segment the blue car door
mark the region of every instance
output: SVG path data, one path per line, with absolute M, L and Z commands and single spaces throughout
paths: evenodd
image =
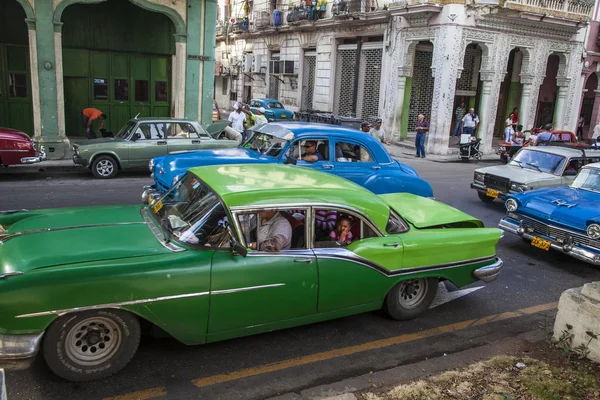
M 366 181 L 381 168 L 374 158 L 372 154 L 365 145 L 357 141 L 346 139 L 336 139 L 335 146 L 335 158 L 333 162 L 333 170 L 335 170 L 335 174 L 363 186 Z

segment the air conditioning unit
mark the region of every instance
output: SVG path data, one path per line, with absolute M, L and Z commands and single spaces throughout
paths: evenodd
M 283 74 L 293 74 L 295 73 L 294 68 L 295 70 L 295 63 L 294 61 L 286 60 L 281 60 L 280 63 L 280 73 Z
M 230 56 L 229 59 L 229 66 L 235 66 L 239 64 L 240 60 L 238 56 Z
M 248 54 L 244 55 L 244 66 L 243 71 L 248 73 L 251 72 L 252 72 L 252 68 L 254 57 L 252 54 Z
M 272 74 L 279 74 L 280 72 L 280 60 L 270 60 L 269 63 L 269 73 Z
M 262 62 L 263 60 L 263 55 L 258 54 L 253 57 L 252 70 L 253 73 L 259 73 L 264 72 L 260 70 L 263 66 Z

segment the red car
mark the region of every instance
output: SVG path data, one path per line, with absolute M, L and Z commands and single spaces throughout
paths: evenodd
M 42 147 L 40 151 L 38 152 L 32 140 L 26 133 L 13 129 L 0 127 L 0 165 L 6 166 L 10 165 L 31 164 L 40 162 L 46 160 L 46 155 Z
M 501 142 L 498 147 L 496 154 L 499 154 L 501 159 L 506 164 L 522 146 L 514 146 L 509 142 Z M 581 143 L 577 143 L 577 137 L 573 132 L 567 131 L 557 130 L 552 131 L 552 133 L 557 138 L 557 142 L 560 142 L 578 147 L 582 145 Z M 528 137 L 528 131 L 524 131 L 525 136 Z M 539 129 L 535 129 L 538 133 L 541 129 L 541 128 Z M 526 142 L 525 147 L 529 146 Z

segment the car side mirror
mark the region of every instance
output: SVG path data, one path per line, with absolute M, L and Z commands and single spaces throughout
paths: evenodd
M 284 164 L 290 164 L 295 165 L 297 164 L 297 160 L 294 158 L 288 155 L 285 155 L 285 159 Z
M 242 257 L 246 257 L 248 249 L 243 246 L 239 243 L 233 239 L 231 239 L 230 242 L 230 247 L 232 250 L 232 254 L 238 254 L 242 256 Z
M 141 137 L 140 133 L 137 133 L 137 132 L 133 134 L 131 140 L 135 142 L 136 141 Z

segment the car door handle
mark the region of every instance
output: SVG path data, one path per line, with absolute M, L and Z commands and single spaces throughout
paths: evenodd
M 331 164 L 324 164 L 323 167 L 325 169 L 332 169 L 335 167 Z
M 297 263 L 312 263 L 312 259 L 308 258 L 304 258 L 302 259 L 295 259 L 294 262 Z
M 196 139 L 198 140 L 192 140 L 192 142 L 190 143 L 195 144 L 200 144 L 201 142 L 201 140 Z
M 167 141 L 157 141 L 157 145 L 167 145 Z
M 398 241 L 393 243 L 386 243 L 382 246 L 387 247 L 398 247 L 399 245 Z
M 374 170 L 379 170 L 382 168 L 379 166 L 372 166 L 371 169 Z

